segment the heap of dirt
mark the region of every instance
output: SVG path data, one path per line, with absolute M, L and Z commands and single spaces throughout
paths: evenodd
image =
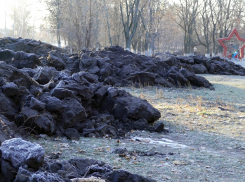
M 40 56 L 46 56 L 49 51 L 56 50 L 63 53 L 66 53 L 66 50 L 59 48 L 50 44 L 44 42 L 38 41 L 31 39 L 24 39 L 20 38 L 16 39 L 16 38 L 7 37 L 5 38 L 0 38 L 0 48 L 5 49 L 11 50 L 16 52 L 18 51 L 22 51 L 28 53 L 34 53 Z
M 117 88 L 130 85 L 138 86 L 153 85 L 160 85 L 171 87 L 189 86 L 189 85 L 214 89 L 211 83 L 203 77 L 195 75 L 194 70 L 204 69 L 209 70 L 200 73 L 217 73 L 218 68 L 229 69 L 231 73 L 243 74 L 243 69 L 236 65 L 231 68 L 223 65 L 232 65 L 232 63 L 223 61 L 216 58 L 212 60 L 207 60 L 203 57 L 190 57 L 176 56 L 168 54 L 162 54 L 155 57 L 150 57 L 134 54 L 118 46 L 113 46 L 97 52 L 83 51 L 79 54 L 66 55 L 64 50 L 42 42 L 28 39 L 4 38 L 0 40 L 0 61 L 0 73 L 1 101 L 7 105 L 0 105 L 1 117 L 1 128 L 8 128 L 5 132 L 1 132 L 1 141 L 16 135 L 16 131 L 30 131 L 36 134 L 44 133 L 49 135 L 66 136 L 72 139 L 77 139 L 81 136 L 100 137 L 106 136 L 111 137 L 124 137 L 125 133 L 133 129 L 136 129 L 161 132 L 164 128 L 163 124 L 155 127 L 150 127 L 148 123 L 152 123 L 160 118 L 160 112 L 154 108 L 145 100 L 134 97 L 128 93 Z M 216 65 L 222 62 L 223 66 Z
M 209 59 L 204 56 L 200 55 L 192 56 L 188 57 L 184 56 L 179 56 L 171 54 L 158 54 L 156 57 L 160 58 L 161 60 L 166 62 L 168 65 L 173 66 L 177 66 L 179 69 L 182 68 L 188 69 L 189 71 L 194 73 L 197 74 L 206 74 L 227 75 L 236 75 L 245 76 L 245 68 L 238 64 L 236 64 L 228 59 L 229 58 L 222 58 L 218 56 L 213 57 Z
M 32 53 L 28 53 L 21 51 L 15 52 L 16 48 L 11 43 L 13 50 L 6 49 L 0 50 L 0 95 L 1 103 L 6 103 L 0 106 L 1 116 L 0 114 L 1 121 L 0 125 L 1 129 L 0 136 L 1 143 L 6 139 L 18 136 L 20 132 L 25 133 L 28 131 L 35 134 L 45 134 L 59 136 L 65 136 L 71 139 L 79 139 L 80 136 L 91 137 L 102 137 L 106 136 L 115 138 L 124 137 L 127 132 L 131 130 L 136 129 L 161 132 L 165 130 L 163 124 L 153 127 L 148 124 L 153 123 L 161 117 L 160 112 L 152 106 L 145 100 L 134 97 L 125 91 L 109 85 L 105 85 L 99 81 L 99 76 L 86 71 L 79 70 L 75 72 L 68 69 L 70 57 L 58 50 L 47 52 L 45 57 L 39 55 L 42 49 L 41 46 Z M 0 40 L 0 42 L 5 42 L 8 40 L 17 41 L 15 45 L 18 45 L 19 50 L 23 50 L 20 45 L 24 45 L 29 44 L 27 40 L 7 38 Z M 91 60 L 78 59 L 82 65 L 91 63 Z M 72 63 L 76 64 L 76 60 Z M 9 46 L 7 43 L 4 45 Z
M 198 76 L 194 73 L 183 67 L 179 67 L 177 63 L 175 64 L 175 59 L 167 60 L 162 60 L 157 57 L 150 57 L 142 55 L 134 54 L 132 52 L 126 51 L 122 48 L 118 46 L 113 46 L 98 52 L 83 52 L 80 56 L 73 58 L 72 65 L 68 63 L 66 68 L 72 71 L 87 71 L 98 76 L 100 82 L 104 82 L 104 84 L 108 84 L 121 87 L 126 86 L 133 85 L 137 87 L 143 86 L 154 85 L 160 85 L 168 87 L 178 87 L 187 86 L 191 85 L 195 87 L 203 87 L 207 88 L 214 89 L 211 83 L 208 82 L 205 78 Z M 73 70 L 72 68 L 77 68 L 77 70 Z
M 245 69 L 228 61 L 224 61 L 216 57 L 211 60 L 198 56 L 190 57 L 176 56 L 168 54 L 161 54 L 155 57 L 150 57 L 134 54 L 118 46 L 113 46 L 97 52 L 83 51 L 79 54 L 65 54 L 65 50 L 56 47 L 42 42 L 28 39 L 0 38 L 0 67 L 1 71 L 0 73 L 1 101 L 9 105 L 0 107 L 2 121 L 3 120 L 10 124 L 13 129 L 13 120 L 15 125 L 14 130 L 23 129 L 28 130 L 37 134 L 44 133 L 50 135 L 66 136 L 69 138 L 79 138 L 79 136 L 89 136 L 100 137 L 104 136 L 115 137 L 124 137 L 125 133 L 133 129 L 137 129 L 155 131 L 164 131 L 163 127 L 150 127 L 147 123 L 152 123 L 160 118 L 160 113 L 145 100 L 131 96 L 130 94 L 117 88 L 131 85 L 135 86 L 156 85 L 161 85 L 169 87 L 181 87 L 185 86 L 204 87 L 214 89 L 211 83 L 203 77 L 195 75 L 195 73 L 216 73 L 245 74 Z M 13 130 L 8 135 L 15 133 Z M 2 136 L 7 135 L 3 133 Z
M 6 103 L 0 106 L 1 114 L 1 120 L 6 122 L 1 122 L 2 128 L 9 123 L 14 124 L 9 121 L 14 121 L 16 125 L 15 130 L 22 129 L 28 130 L 36 134 L 44 133 L 50 135 L 66 136 L 72 139 L 77 139 L 81 136 L 100 137 L 106 136 L 111 137 L 123 137 L 129 131 L 133 129 L 141 129 L 153 131 L 155 129 L 147 124 L 152 123 L 160 118 L 160 112 L 154 108 L 145 100 L 137 98 L 122 90 L 109 86 L 105 86 L 99 82 L 97 76 L 86 72 L 81 72 L 72 74 L 68 71 L 58 71 L 54 68 L 50 67 L 39 67 L 35 69 L 18 69 L 1 61 L 0 64 L 0 82 L 1 90 L 0 95 L 1 103 Z M 8 133 L 14 133 L 14 131 L 8 131 Z

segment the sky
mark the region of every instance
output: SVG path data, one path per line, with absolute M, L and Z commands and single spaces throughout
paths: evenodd
M 0 29 L 4 29 L 5 27 L 5 11 L 6 13 L 6 24 L 7 28 L 11 28 L 13 24 L 13 20 L 10 17 L 11 11 L 15 5 L 16 5 L 19 3 L 24 4 L 26 1 L 27 6 L 26 7 L 31 10 L 31 16 L 30 20 L 34 26 L 39 27 L 39 24 L 44 20 L 42 20 L 48 12 L 47 11 L 44 4 L 39 2 L 39 0 L 0 0 L 0 5 L 1 9 L 0 14 Z

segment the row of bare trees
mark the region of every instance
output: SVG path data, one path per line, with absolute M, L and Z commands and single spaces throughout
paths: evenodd
M 85 0 L 47 0 L 45 1 L 50 14 L 49 21 L 53 29 L 56 29 L 57 39 L 59 46 L 60 44 L 61 36 L 66 44 L 77 50 L 84 48 L 96 48 L 101 46 L 120 45 L 129 50 L 130 49 L 139 52 L 144 52 L 151 54 L 155 49 L 159 50 L 163 48 L 168 49 L 172 47 L 178 47 L 181 49 L 183 45 L 181 39 L 181 29 L 172 22 L 168 10 L 168 5 L 167 1 L 151 0 Z M 173 30 L 178 34 L 176 36 L 172 34 Z M 166 26 L 170 28 L 168 32 Z
M 13 5 L 9 10 L 10 11 L 9 15 L 13 21 L 12 28 L 13 28 L 11 32 L 10 31 L 10 36 L 17 37 L 24 37 L 31 36 L 32 31 L 32 26 L 30 22 L 29 22 L 31 14 L 30 10 L 26 8 L 28 5 L 28 3 L 26 1 L 22 2 L 16 1 Z M 6 8 L 5 10 L 5 33 L 6 31 Z
M 194 47 L 202 47 L 204 53 L 217 53 L 222 51 L 220 47 L 217 43 L 217 39 L 228 36 L 231 30 L 236 27 L 244 39 L 245 35 L 245 0 L 175 0 L 174 3 L 169 0 L 38 0 L 45 5 L 49 13 L 45 22 L 39 28 L 39 33 L 36 33 L 37 30 L 30 20 L 31 15 L 27 5 L 24 1 L 16 3 L 9 13 L 13 21 L 12 33 L 8 36 L 28 38 L 44 39 L 48 41 L 47 37 L 52 37 L 51 34 L 55 35 L 58 46 L 67 46 L 75 50 L 80 50 L 84 48 L 91 49 L 98 49 L 102 46 L 118 45 L 136 52 L 144 52 L 149 55 L 158 52 L 174 51 L 183 50 L 183 53 L 192 53 Z
M 217 53 L 222 51 L 220 46 L 217 43 L 217 39 L 227 37 L 233 28 L 235 27 L 245 36 L 244 26 L 245 20 L 245 0 L 179 0 L 174 4 L 173 19 L 182 29 L 184 33 L 184 53 L 191 53 L 194 46 L 202 45 L 205 49 L 205 53 Z

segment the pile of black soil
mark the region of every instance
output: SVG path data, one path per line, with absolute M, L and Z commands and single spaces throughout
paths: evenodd
M 95 60 L 82 59 L 77 55 L 77 60 L 72 60 L 72 56 L 64 54 L 64 50 L 60 51 L 59 48 L 54 48 L 50 45 L 32 40 L 6 38 L 0 40 L 1 46 L 5 48 L 11 48 L 14 50 L 5 49 L 0 50 L 0 94 L 1 104 L 0 109 L 1 113 L 0 117 L 2 122 L 0 124 L 1 129 L 0 136 L 1 142 L 7 139 L 29 132 L 36 134 L 44 134 L 60 136 L 65 136 L 71 139 L 78 139 L 82 136 L 87 137 L 102 137 L 106 136 L 115 138 L 124 137 L 127 132 L 134 129 L 153 131 L 159 132 L 164 131 L 164 127 L 163 123 L 160 127 L 151 127 L 148 123 L 153 123 L 161 117 L 159 111 L 152 106 L 145 100 L 134 97 L 125 91 L 99 81 L 99 76 L 85 70 L 72 71 L 72 69 L 68 69 L 71 63 L 75 64 L 78 59 L 81 65 L 89 64 Z M 37 47 L 30 49 L 34 53 L 29 53 L 15 50 L 25 50 L 24 46 L 30 46 L 30 42 Z M 44 52 L 48 46 L 48 52 Z
M 203 77 L 195 75 L 195 73 L 216 73 L 245 74 L 244 68 L 228 61 L 224 61 L 217 57 L 210 60 L 200 56 L 189 57 L 177 56 L 169 54 L 161 54 L 155 57 L 150 57 L 134 54 L 118 46 L 113 46 L 97 52 L 83 51 L 79 54 L 67 55 L 65 50 L 56 47 L 42 42 L 28 39 L 4 38 L 0 40 L 0 96 L 1 102 L 7 105 L 0 105 L 1 117 L 2 122 L 0 127 L 6 128 L 1 134 L 1 141 L 14 136 L 18 135 L 18 131 L 29 131 L 36 134 L 44 133 L 50 135 L 66 136 L 71 139 L 78 139 L 80 136 L 99 137 L 107 136 L 116 138 L 125 136 L 128 131 L 135 129 L 161 132 L 164 131 L 164 125 L 153 127 L 149 126 L 149 123 L 153 123 L 161 117 L 160 112 L 153 107 L 145 100 L 134 97 L 123 90 L 116 88 L 131 85 L 135 86 L 158 85 L 169 87 L 182 87 L 186 86 L 203 87 L 214 89 L 211 83 Z M 224 72 L 217 71 L 222 69 Z
M 160 112 L 145 100 L 134 97 L 125 91 L 117 88 L 132 85 L 137 87 L 152 85 L 159 85 L 169 87 L 181 87 L 190 86 L 214 89 L 211 83 L 203 77 L 195 75 L 195 73 L 228 74 L 245 75 L 245 69 L 231 62 L 216 57 L 209 60 L 203 57 L 186 57 L 167 54 L 162 54 L 155 57 L 150 57 L 134 54 L 118 46 L 113 46 L 97 52 L 84 51 L 79 54 L 68 54 L 64 50 L 42 42 L 28 39 L 2 38 L 0 44 L 0 143 L 6 141 L 6 146 L 10 145 L 7 139 L 19 137 L 24 134 L 29 133 L 62 136 L 72 139 L 78 139 L 82 136 L 87 137 L 109 137 L 116 138 L 125 137 L 125 134 L 131 130 L 146 130 L 154 132 L 164 132 L 164 123 L 159 123 L 154 126 L 148 125 L 153 123 L 161 117 Z M 95 176 L 99 177 L 108 181 L 153 181 L 124 171 L 113 171 L 111 167 L 99 161 L 84 159 L 73 159 L 69 161 L 59 161 L 59 162 L 44 160 L 42 149 L 34 146 L 38 153 L 27 150 L 28 155 L 20 157 L 18 152 L 11 157 L 15 143 L 9 149 L 1 149 L 1 179 L 9 179 L 9 181 L 23 181 L 44 179 L 52 181 L 68 181 L 73 178 Z M 16 142 L 32 149 L 32 144 L 28 144 L 22 141 Z M 19 163 L 15 162 L 20 159 Z

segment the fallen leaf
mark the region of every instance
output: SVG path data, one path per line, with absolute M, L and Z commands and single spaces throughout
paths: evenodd
M 134 156 L 132 156 L 132 159 L 134 160 L 138 159 Z
M 72 140 L 72 144 L 73 143 L 79 144 L 79 141 Z
M 84 150 L 79 150 L 80 153 L 86 153 L 86 151 Z
M 181 163 L 180 161 L 173 161 L 173 164 L 178 165 L 182 164 Z

